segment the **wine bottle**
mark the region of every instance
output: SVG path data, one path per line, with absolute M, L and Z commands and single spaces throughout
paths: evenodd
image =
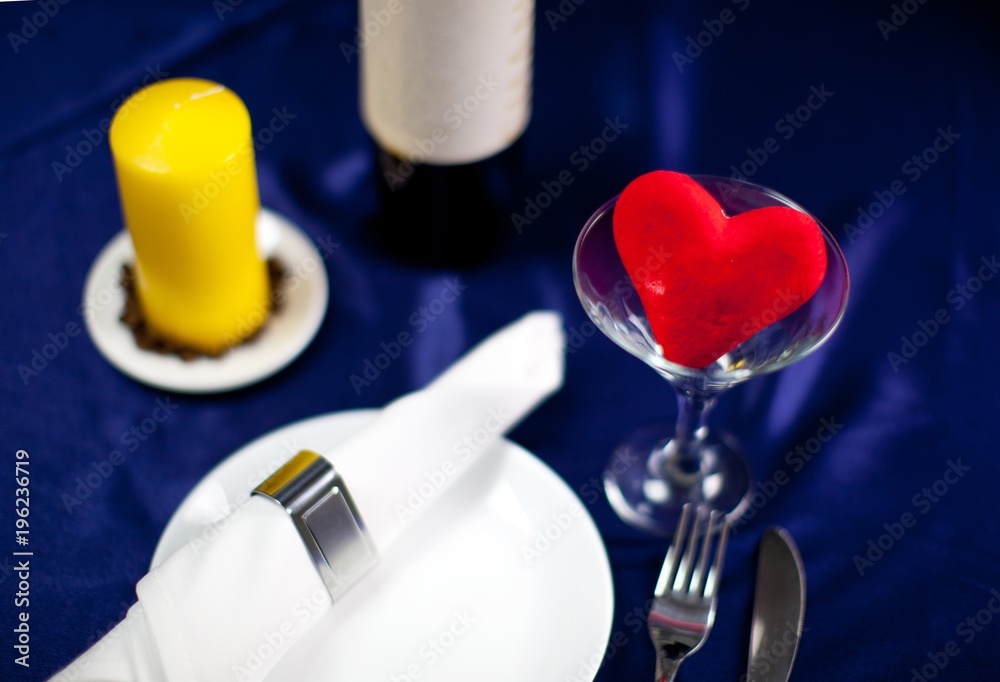
M 376 146 L 375 180 L 378 186 L 379 212 L 370 226 L 376 242 L 389 254 L 413 262 L 437 266 L 473 266 L 494 253 L 512 228 L 509 216 L 514 210 L 520 139 L 530 119 L 535 0 L 360 0 L 360 29 L 367 39 L 361 42 L 361 116 Z

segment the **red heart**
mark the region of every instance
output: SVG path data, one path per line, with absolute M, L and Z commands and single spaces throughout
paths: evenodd
M 695 180 L 678 172 L 656 171 L 639 177 L 628 185 L 617 201 L 613 221 L 616 247 L 644 307 L 653 334 L 667 360 L 693 369 L 706 367 L 767 326 L 791 314 L 815 293 L 824 278 L 827 260 L 825 240 L 816 221 L 804 213 L 788 207 L 766 207 L 727 217 L 719 203 Z

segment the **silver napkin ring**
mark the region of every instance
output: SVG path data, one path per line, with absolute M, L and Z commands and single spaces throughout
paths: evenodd
M 310 554 L 333 600 L 337 601 L 378 562 L 377 550 L 353 501 L 341 477 L 323 456 L 303 449 L 255 489 L 252 494 L 265 496 L 279 504 L 290 516 Z

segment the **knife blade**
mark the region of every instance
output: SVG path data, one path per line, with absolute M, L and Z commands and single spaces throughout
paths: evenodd
M 788 682 L 803 629 L 806 591 L 805 575 L 799 550 L 788 531 L 778 526 L 765 530 L 760 545 L 747 674 L 745 679 L 749 682 Z

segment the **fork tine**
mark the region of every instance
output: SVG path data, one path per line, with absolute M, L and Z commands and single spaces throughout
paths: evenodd
M 653 602 L 647 619 L 649 633 L 657 652 L 656 673 L 658 682 L 672 682 L 683 660 L 702 646 L 707 638 L 715 619 L 716 600 L 715 593 L 723 563 L 728 530 L 724 515 L 705 506 L 685 504 L 658 581 Z M 715 549 L 714 560 L 709 557 Z M 702 523 L 707 526 L 702 534 Z
M 668 551 L 658 579 L 654 593 L 654 597 L 663 597 L 666 592 L 671 589 L 678 570 L 687 529 L 691 508 L 691 504 L 685 504 L 682 509 L 682 513 L 673 537 L 671 545 Z
M 680 592 L 684 592 L 688 590 L 692 576 L 692 571 L 697 551 L 700 529 L 704 515 L 704 508 L 700 505 L 694 508 L 694 517 L 691 523 L 687 546 L 678 574 L 673 585 L 674 590 Z
M 716 532 L 718 513 L 716 510 L 712 510 L 707 521 L 707 525 L 696 570 L 692 577 L 691 588 L 690 593 L 697 596 L 703 596 L 707 580 L 707 568 L 709 555 L 711 554 L 713 537 Z
M 708 575 L 704 591 L 704 596 L 710 599 L 714 597 L 720 576 L 724 559 L 729 529 L 729 525 L 726 518 L 722 515 L 721 522 L 721 532 L 714 561 Z

